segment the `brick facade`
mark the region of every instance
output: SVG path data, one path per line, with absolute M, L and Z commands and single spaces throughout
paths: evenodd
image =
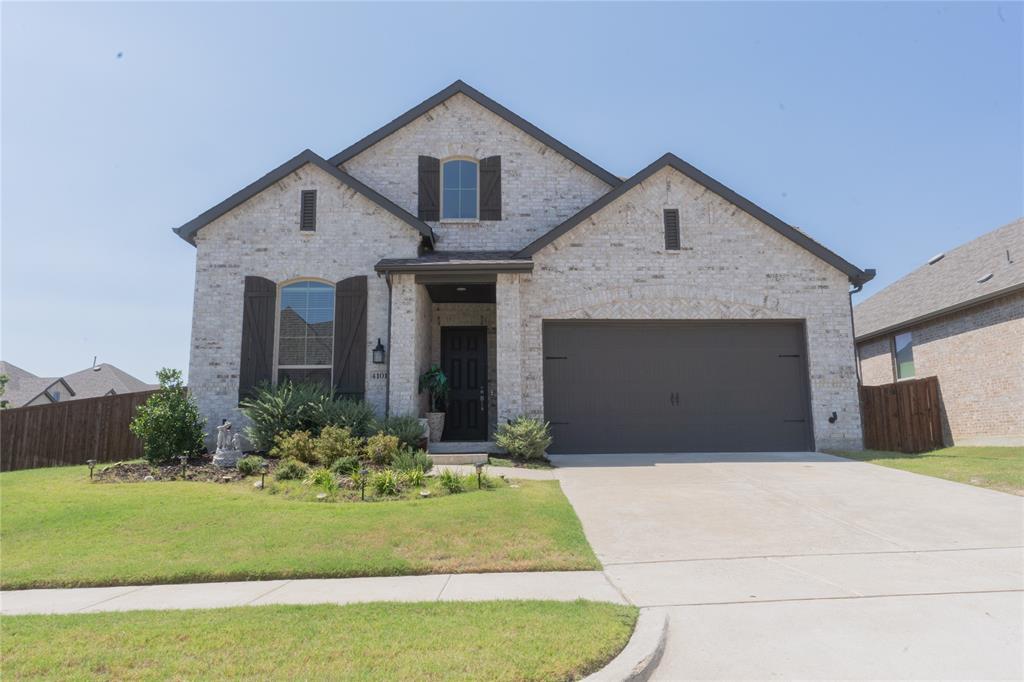
M 901 330 L 912 332 L 915 377 L 938 376 L 945 441 L 949 444 L 989 444 L 1024 445 L 1024 293 L 1020 292 Z M 891 345 L 892 333 L 859 343 L 859 353 L 863 380 L 866 385 L 890 384 L 894 379 Z
M 677 171 L 666 167 L 534 255 L 533 273 L 497 273 L 494 304 L 435 304 L 413 274 L 394 274 L 389 284 L 373 270 L 380 258 L 415 258 L 421 237 L 415 230 L 315 166 L 306 166 L 208 224 L 196 234 L 197 263 L 190 384 L 211 427 L 222 417 L 240 419 L 236 409 L 244 276 L 257 275 L 281 282 L 297 278 L 319 278 L 332 283 L 356 274 L 368 275 L 367 399 L 380 413 L 421 414 L 427 398 L 417 394 L 418 376 L 440 358 L 440 327 L 482 324 L 488 327 L 491 426 L 522 414 L 543 416 L 542 320 L 574 318 L 637 319 L 782 319 L 805 320 L 814 436 L 817 447 L 849 448 L 861 445 L 847 276 Z M 610 190 L 606 183 L 460 93 L 347 161 L 344 169 L 413 214 L 417 211 L 417 156 L 502 156 L 502 221 L 470 223 L 431 223 L 438 237 L 437 250 L 521 249 Z M 301 189 L 318 189 L 318 230 L 312 234 L 298 231 L 299 195 Z M 682 250 L 664 250 L 662 209 L 680 209 Z M 388 368 L 371 364 L 370 351 L 380 337 L 388 349 Z M 834 410 L 839 417 L 834 425 L 826 420 Z

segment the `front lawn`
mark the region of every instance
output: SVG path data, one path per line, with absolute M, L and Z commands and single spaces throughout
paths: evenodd
M 0 584 L 6 589 L 314 577 L 346 577 L 458 572 L 588 570 L 601 568 L 585 538 L 579 521 L 556 481 L 524 481 L 512 486 L 425 499 L 338 503 L 303 501 L 253 490 L 251 480 L 233 484 L 192 482 L 90 483 L 86 467 L 65 467 L 0 474 L 2 529 Z
M 632 632 L 638 612 L 634 607 L 588 602 L 507 601 L 503 602 L 329 605 L 244 607 L 206 610 L 117 612 L 48 616 L 5 617 L 1 671 L 4 679 L 174 679 L 517 680 L 575 680 L 602 667 L 624 647 Z
M 1024 495 L 1024 447 L 952 447 L 918 454 L 869 450 L 859 451 L 837 451 L 833 453 L 844 457 L 973 485 L 989 488 L 1018 495 Z

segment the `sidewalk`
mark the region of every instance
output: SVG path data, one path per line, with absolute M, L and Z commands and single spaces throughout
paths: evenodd
M 0 615 L 51 614 L 152 609 L 186 609 L 275 604 L 351 603 L 381 601 L 475 601 L 521 599 L 569 601 L 580 599 L 625 604 L 625 600 L 600 571 L 575 571 L 571 572 L 546 572 L 467 574 L 441 574 L 394 577 L 282 580 L 62 589 L 39 589 L 0 592 Z

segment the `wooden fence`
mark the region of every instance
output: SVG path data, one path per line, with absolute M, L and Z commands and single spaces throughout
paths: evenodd
M 0 470 L 7 471 L 52 466 L 83 464 L 89 459 L 100 461 L 113 461 L 140 457 L 142 453 L 141 442 L 129 431 L 129 424 L 134 417 L 136 407 L 145 402 L 155 391 L 146 391 L 62 402 L 45 405 L 0 410 Z
M 902 381 L 892 384 L 860 387 L 860 397 L 865 448 L 910 453 L 919 453 L 943 447 L 943 439 L 937 377 L 928 377 L 920 379 Z

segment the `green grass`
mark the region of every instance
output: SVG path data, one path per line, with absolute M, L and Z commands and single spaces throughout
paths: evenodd
M 844 457 L 987 488 L 1024 496 L 1024 447 L 952 447 L 919 454 L 868 450 L 860 451 L 837 451 L 833 453 Z
M 193 610 L 4 617 L 2 677 L 6 679 L 100 679 L 129 680 L 202 679 L 488 680 L 574 680 L 602 667 L 626 645 L 639 612 L 633 607 L 587 602 L 504 602 L 272 606 Z
M 518 488 L 506 487 L 435 498 L 381 502 L 320 503 L 295 500 L 254 490 L 248 481 L 233 485 L 191 482 L 161 482 L 110 484 L 90 484 L 85 466 L 3 473 L 0 477 L 2 528 L 0 583 L 6 589 L 313 577 L 344 577 L 459 572 L 578 570 L 601 568 L 586 540 L 577 517 L 555 481 L 523 481 Z

